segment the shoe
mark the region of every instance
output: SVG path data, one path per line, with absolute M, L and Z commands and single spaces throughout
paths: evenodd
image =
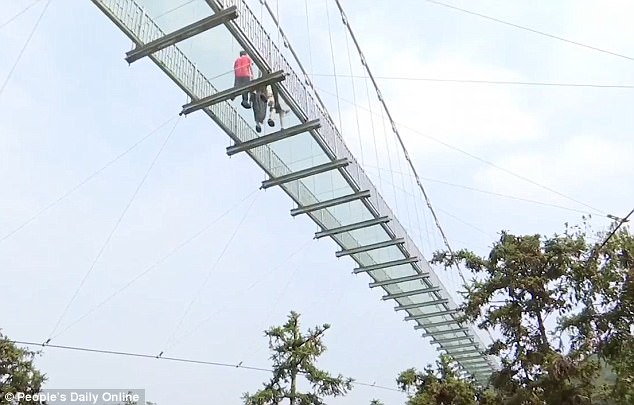
M 255 128 L 256 128 L 256 132 L 260 133 L 262 129 L 261 128 L 260 124 L 258 123 Z
M 251 107 L 250 103 L 245 101 L 242 101 L 241 104 L 245 109 L 250 109 Z
M 268 119 L 268 121 L 267 122 L 270 127 L 274 127 L 275 123 L 272 119 Z

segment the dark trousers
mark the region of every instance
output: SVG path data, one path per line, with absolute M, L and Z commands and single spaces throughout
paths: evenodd
M 255 93 L 251 93 L 252 98 L 251 102 L 254 114 L 254 118 L 256 122 L 262 124 L 266 116 L 267 99 L 265 94 L 260 92 Z
M 234 83 L 234 87 L 241 86 L 245 85 L 250 83 L 250 77 L 240 77 L 236 76 L 235 79 Z M 249 92 L 247 91 L 242 94 L 242 102 L 244 103 L 248 103 L 249 99 Z

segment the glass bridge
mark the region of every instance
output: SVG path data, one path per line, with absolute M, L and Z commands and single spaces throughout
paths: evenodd
M 304 76 L 298 74 L 244 0 L 198 0 L 198 15 L 178 18 L 160 15 L 156 0 L 91 0 L 136 46 L 125 55 L 128 63 L 149 57 L 189 98 L 190 102 L 182 107 L 181 114 L 206 114 L 232 139 L 233 145 L 227 148 L 228 156 L 245 152 L 268 176 L 261 188 L 280 187 L 297 206 L 289 212 L 292 216 L 307 215 L 320 227 L 314 238 L 332 238 L 340 247 L 336 257 L 351 257 L 358 264 L 353 273 L 365 273 L 371 280 L 369 288 L 381 288 L 386 292 L 382 299 L 394 301 L 396 313 L 404 313 L 406 321 L 414 321 L 414 330 L 419 330 L 481 384 L 485 384 L 495 367 L 492 359 L 482 353 L 485 347 L 473 326 L 457 323 L 457 305 L 405 229 L 346 145 L 333 120 Z M 290 111 L 284 118 L 284 128 L 276 127 L 269 133 L 257 134 L 253 126 L 252 110 L 245 110 L 230 100 L 259 84 L 271 85 Z M 262 76 L 245 87 L 233 87 L 233 74 L 210 77 L 219 64 L 231 69 L 239 48 L 247 50 Z M 237 44 L 230 56 L 225 44 Z

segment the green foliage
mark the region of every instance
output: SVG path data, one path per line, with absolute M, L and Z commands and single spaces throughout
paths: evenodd
M 429 366 L 422 373 L 413 368 L 404 371 L 398 376 L 397 381 L 399 388 L 409 394 L 408 405 L 478 405 L 482 404 L 491 405 L 501 405 L 499 398 L 490 392 L 480 389 L 471 381 L 460 377 L 456 366 L 445 356 L 441 356 L 440 360 L 436 362 L 436 370 Z
M 269 337 L 269 347 L 272 352 L 271 360 L 273 361 L 273 376 L 269 382 L 264 384 L 264 388 L 251 395 L 247 392 L 243 397 L 246 405 L 259 405 L 278 404 L 288 398 L 290 405 L 320 405 L 324 403 L 322 398 L 328 396 L 344 396 L 352 387 L 352 379 L 341 376 L 334 377 L 315 366 L 316 359 L 325 352 L 326 348 L 322 341 L 322 335 L 331 326 L 327 324 L 308 330 L 306 335 L 301 333 L 299 322 L 300 315 L 292 311 L 284 325 L 270 328 L 265 334 Z M 312 392 L 306 393 L 300 393 L 297 386 L 299 376 L 303 376 L 312 388 Z
M 382 402 L 376 399 L 373 399 L 370 403 L 370 405 L 385 405 Z
M 9 404 L 5 396 L 8 393 L 14 394 L 19 393 L 24 393 L 30 395 L 39 393 L 42 385 L 45 380 L 45 376 L 33 366 L 33 362 L 35 357 L 38 353 L 30 351 L 26 349 L 17 347 L 14 343 L 0 333 L 0 405 L 5 405 Z M 20 405 L 34 405 L 39 402 L 29 401 L 25 401 Z
M 566 228 L 564 234 L 546 238 L 539 235 L 517 236 L 503 231 L 488 257 L 480 257 L 467 250 L 435 253 L 432 263 L 443 263 L 447 268 L 461 263 L 477 275 L 468 289 L 462 311 L 462 320 L 477 323 L 480 328 L 497 332 L 502 336 L 488 348 L 488 353 L 501 357 L 503 368 L 492 377 L 492 385 L 509 405 L 580 405 L 597 403 L 602 399 L 620 405 L 633 404 L 634 344 L 631 328 L 634 322 L 634 238 L 626 229 L 616 232 L 605 245 L 593 246 L 587 241 L 585 227 Z M 597 380 L 602 369 L 599 359 L 605 359 L 616 374 L 615 382 L 601 391 Z M 556 326 L 549 328 L 548 320 Z

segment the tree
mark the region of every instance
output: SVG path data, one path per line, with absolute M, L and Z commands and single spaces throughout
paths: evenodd
M 12 394 L 23 393 L 28 395 L 32 395 L 40 393 L 41 387 L 46 378 L 33 364 L 35 356 L 40 353 L 17 347 L 14 343 L 0 333 L 0 405 L 6 405 L 11 403 L 7 398 L 6 394 Z M 23 405 L 39 404 L 39 401 L 22 401 Z
M 461 377 L 457 367 L 447 356 L 441 356 L 436 363 L 436 370 L 430 364 L 425 368 L 424 372 L 420 372 L 413 368 L 403 371 L 396 380 L 399 388 L 409 394 L 408 405 L 501 405 L 500 399 L 488 391 L 476 386 L 473 381 Z
M 300 315 L 295 312 L 291 312 L 285 325 L 270 328 L 265 334 L 269 339 L 269 347 L 272 352 L 271 360 L 273 361 L 273 375 L 270 381 L 264 384 L 264 388 L 251 395 L 247 392 L 243 397 L 246 405 L 258 405 L 279 404 L 288 398 L 290 405 L 323 405 L 322 396 L 344 396 L 352 387 L 352 379 L 341 376 L 333 377 L 328 373 L 319 369 L 315 365 L 316 359 L 325 352 L 326 348 L 322 341 L 323 334 L 331 326 L 327 324 L 308 330 L 306 335 L 302 334 L 299 323 Z M 304 376 L 312 388 L 312 392 L 306 393 L 301 393 L 298 386 L 300 376 Z
M 371 399 L 370 405 L 384 405 L 380 400 L 374 399 L 372 401 Z
M 462 322 L 477 322 L 480 328 L 499 332 L 502 336 L 490 345 L 487 352 L 501 357 L 502 367 L 492 380 L 492 386 L 511 404 L 579 405 L 596 403 L 602 396 L 620 404 L 632 403 L 630 376 L 634 375 L 633 337 L 630 330 L 634 314 L 634 264 L 634 240 L 627 230 L 616 232 L 607 243 L 593 246 L 586 240 L 587 227 L 566 227 L 564 234 L 546 238 L 539 235 L 517 236 L 503 231 L 487 257 L 480 257 L 468 250 L 435 253 L 432 262 L 441 263 L 448 267 L 463 264 L 477 275 L 465 293 Z M 616 373 L 616 384 L 600 396 L 596 382 L 601 366 L 599 359 L 605 359 Z

